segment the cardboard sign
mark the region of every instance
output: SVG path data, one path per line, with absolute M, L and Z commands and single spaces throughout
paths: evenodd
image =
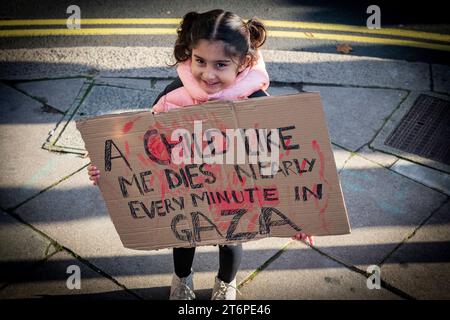
M 260 98 L 239 101 L 216 101 L 155 115 L 148 111 L 108 115 L 77 121 L 77 127 L 81 133 L 91 160 L 100 170 L 99 186 L 112 220 L 124 246 L 128 248 L 146 250 L 173 247 L 184 247 L 241 242 L 268 237 L 290 237 L 300 232 L 315 236 L 348 234 L 350 228 L 320 99 L 319 93 L 304 93 L 292 95 Z M 242 138 L 245 143 L 245 163 L 242 163 L 242 149 L 237 136 L 257 132 L 256 141 L 262 149 L 266 146 L 268 153 L 277 155 L 278 162 L 267 175 L 267 162 L 255 160 L 255 150 L 249 147 L 249 139 Z M 175 165 L 174 154 L 193 161 Z M 211 156 L 222 157 L 224 164 L 210 163 Z M 189 135 L 173 137 L 174 131 L 180 128 Z M 223 140 L 206 135 L 215 131 L 223 135 Z M 236 132 L 234 145 L 226 134 Z

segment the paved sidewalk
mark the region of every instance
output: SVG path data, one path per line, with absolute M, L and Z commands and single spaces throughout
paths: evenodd
M 243 261 L 237 277 L 243 299 L 450 299 L 450 166 L 428 161 L 417 161 L 384 146 L 384 141 L 422 93 L 450 101 L 450 66 L 344 55 L 265 50 L 263 54 L 272 83 L 268 93 L 277 95 L 307 91 L 319 91 L 322 97 L 334 153 L 352 229 L 351 235 L 317 238 L 314 248 L 290 239 L 272 238 L 245 243 Z M 151 48 L 78 47 L 70 48 L 4 50 L 0 54 L 0 137 L 1 141 L 0 174 L 0 259 L 1 265 L 0 298 L 167 299 L 173 269 L 171 250 L 137 251 L 123 248 L 97 188 L 91 185 L 86 172 L 88 160 L 82 156 L 84 145 L 73 123 L 78 117 L 147 109 L 159 93 L 176 75 L 168 66 L 171 48 Z M 209 299 L 218 265 L 218 248 L 199 247 L 194 262 L 196 292 L 199 299 Z M 367 267 L 374 264 L 381 268 L 382 288 L 369 290 L 366 283 Z M 66 283 L 69 275 L 65 272 L 71 264 L 81 268 L 81 290 L 68 290 Z

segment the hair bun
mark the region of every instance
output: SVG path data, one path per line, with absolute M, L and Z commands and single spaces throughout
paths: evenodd
M 183 18 L 179 27 L 177 31 L 178 33 L 183 32 L 181 33 L 186 33 L 192 26 L 192 25 L 199 15 L 197 12 L 191 11 L 193 12 L 188 12 Z
M 247 24 L 246 24 L 249 31 L 250 37 L 250 41 L 253 48 L 256 49 L 260 47 L 265 43 L 267 31 L 264 25 L 260 20 L 252 18 L 248 20 Z

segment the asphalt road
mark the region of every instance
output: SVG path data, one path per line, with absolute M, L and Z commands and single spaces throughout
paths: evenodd
M 9 1 L 0 3 L 0 48 L 22 48 L 88 46 L 160 46 L 169 47 L 174 44 L 175 34 L 138 34 L 133 31 L 121 36 L 116 33 L 106 35 L 101 32 L 93 35 L 70 35 L 25 36 L 27 30 L 52 29 L 67 29 L 64 22 L 69 16 L 66 12 L 68 5 L 77 4 L 81 10 L 82 28 L 115 28 L 115 30 L 131 28 L 176 28 L 177 23 L 165 24 L 168 19 L 178 19 L 190 11 L 202 12 L 216 8 L 220 8 L 238 13 L 243 18 L 258 17 L 271 22 L 283 21 L 304 23 L 302 25 L 293 27 L 286 23 L 269 27 L 269 37 L 264 49 L 271 49 L 336 53 L 336 46 L 345 43 L 352 47 L 352 55 L 367 56 L 449 64 L 450 60 L 450 19 L 443 2 L 431 1 L 425 3 L 401 2 L 390 1 L 386 3 L 376 2 L 381 10 L 381 34 L 369 34 L 366 25 L 366 21 L 370 14 L 366 13 L 367 7 L 374 2 L 362 1 L 355 3 L 346 0 L 333 2 L 316 0 L 300 1 L 287 0 L 279 1 L 263 0 L 235 1 L 146 1 L 140 0 L 118 1 Z M 114 23 L 83 24 L 84 19 L 125 19 L 160 18 L 161 23 L 141 23 L 118 20 Z M 10 25 L 6 23 L 21 19 L 62 19 L 59 25 L 37 25 L 32 22 L 27 21 L 19 25 Z M 11 30 L 19 32 L 18 36 L 4 36 Z M 429 33 L 442 35 L 435 39 L 428 37 Z M 394 31 L 409 31 L 404 35 L 399 35 Z M 359 28 L 356 32 L 347 28 Z

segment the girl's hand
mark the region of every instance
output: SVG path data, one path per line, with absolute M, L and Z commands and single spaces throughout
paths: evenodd
M 310 244 L 312 246 L 316 245 L 315 244 L 314 237 L 312 236 L 307 235 L 304 233 L 301 232 L 292 237 L 293 240 L 296 240 L 303 241 Z
M 97 186 L 98 180 L 100 177 L 100 172 L 97 167 L 91 164 L 87 167 L 88 171 L 89 179 L 94 182 L 92 183 Z

